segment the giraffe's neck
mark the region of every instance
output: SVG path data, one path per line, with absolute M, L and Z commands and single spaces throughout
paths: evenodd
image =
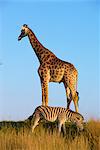
M 32 31 L 33 30 L 29 29 L 28 37 L 33 49 L 34 49 L 35 52 L 39 60 L 40 64 L 43 63 L 43 62 L 48 55 L 52 55 L 56 56 L 54 54 L 47 49 L 40 43 L 35 35 Z

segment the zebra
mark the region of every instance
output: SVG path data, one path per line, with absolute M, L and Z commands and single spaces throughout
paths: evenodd
M 83 122 L 84 118 L 80 113 L 72 111 L 71 109 L 67 109 L 62 107 L 56 107 L 44 106 L 40 105 L 42 106 L 38 106 L 35 110 L 33 114 L 28 119 L 30 118 L 32 121 L 33 119 L 32 132 L 34 132 L 35 127 L 38 125 L 40 120 L 45 120 L 49 122 L 52 122 L 57 121 L 58 123 L 58 128 L 60 134 L 61 131 L 61 127 L 63 127 L 64 134 L 65 132 L 66 134 L 65 122 L 71 122 L 75 124 L 76 124 L 78 131 L 82 131 L 83 129 Z

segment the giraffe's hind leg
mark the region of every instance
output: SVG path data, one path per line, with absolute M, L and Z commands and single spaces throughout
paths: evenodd
M 69 109 L 71 101 L 72 101 L 72 97 L 70 88 L 68 87 L 66 82 L 64 82 L 64 86 L 66 91 L 67 101 L 67 109 Z
M 70 86 L 72 97 L 74 104 L 76 112 L 78 112 L 78 102 L 79 98 L 78 93 L 75 89 L 75 85 L 71 84 Z
M 68 80 L 66 76 L 65 79 L 63 82 L 65 87 L 67 99 L 67 108 L 69 109 L 71 101 L 73 100 L 76 112 L 78 112 L 78 102 L 79 98 L 78 93 L 76 90 L 76 80 L 72 78 L 71 78 Z

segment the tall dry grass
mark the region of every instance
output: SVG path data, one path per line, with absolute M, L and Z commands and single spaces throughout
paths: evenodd
M 55 124 L 46 124 L 46 125 L 42 123 L 35 129 L 34 134 L 32 134 L 30 129 L 30 125 L 24 122 L 1 122 L 0 125 L 0 150 L 59 150 L 93 150 L 99 150 L 100 148 L 100 121 L 96 121 L 90 120 L 92 121 L 88 121 L 86 125 L 84 125 L 84 131 L 78 133 L 74 125 L 66 124 L 66 128 L 67 134 L 65 135 L 63 135 L 63 131 L 60 137 L 57 133 L 56 126 Z

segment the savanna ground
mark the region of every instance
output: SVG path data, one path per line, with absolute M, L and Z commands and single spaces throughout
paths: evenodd
M 76 126 L 75 126 L 70 123 L 66 123 L 66 135 L 63 134 L 63 130 L 60 136 L 57 133 L 57 127 L 56 129 L 57 124 L 55 123 L 47 123 L 41 122 L 35 129 L 34 133 L 31 133 L 31 124 L 30 122 L 26 120 L 26 121 L 15 122 L 7 121 L 0 122 L 0 150 L 100 150 L 100 121 L 96 121 L 92 120 L 88 121 L 84 126 L 84 131 L 78 132 Z

